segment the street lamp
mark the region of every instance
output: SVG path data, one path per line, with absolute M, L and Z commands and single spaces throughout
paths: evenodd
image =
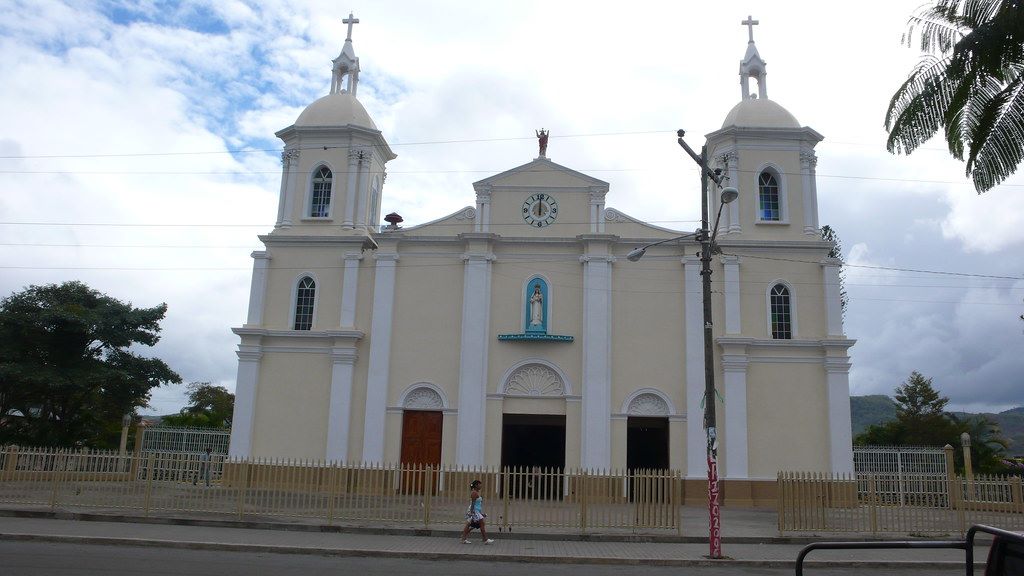
M 738 190 L 734 187 L 723 187 L 721 172 L 708 167 L 706 159 L 707 150 L 705 145 L 698 156 L 683 139 L 686 131 L 679 129 L 677 142 L 701 168 L 701 189 L 702 211 L 701 228 L 694 233 L 649 244 L 631 251 L 627 256 L 628 261 L 638 261 L 649 247 L 669 242 L 694 237 L 700 244 L 704 333 L 704 366 L 705 372 L 704 415 L 707 449 L 709 507 L 709 531 L 710 559 L 722 559 L 721 542 L 721 528 L 717 460 L 717 440 L 713 354 L 713 341 L 711 303 L 711 260 L 715 247 L 714 243 L 724 205 L 732 202 L 738 198 Z M 709 212 L 707 182 L 709 178 L 721 189 L 720 204 L 713 227 L 709 229 Z
M 133 420 L 134 415 L 130 412 L 124 414 L 122 420 L 122 429 L 120 441 L 119 455 L 123 457 L 126 451 L 127 439 L 129 428 Z

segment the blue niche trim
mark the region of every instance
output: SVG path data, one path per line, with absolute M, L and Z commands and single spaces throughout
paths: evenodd
M 547 341 L 570 342 L 574 342 L 574 337 L 569 335 L 557 335 L 544 333 L 530 332 L 532 333 L 512 334 L 498 334 L 498 340 L 509 341 Z
M 498 334 L 498 340 L 513 341 L 547 341 L 570 342 L 574 340 L 574 336 L 548 334 L 547 327 L 549 315 L 549 291 L 546 281 L 540 277 L 532 277 L 526 285 L 523 303 L 524 307 L 524 332 L 517 334 Z
M 547 329 L 549 302 L 549 291 L 546 281 L 539 277 L 534 277 L 526 284 L 524 302 L 524 332 L 529 333 L 547 334 Z M 534 309 L 535 305 L 539 305 L 539 323 L 534 323 Z M 535 303 L 534 301 L 539 293 L 540 302 Z

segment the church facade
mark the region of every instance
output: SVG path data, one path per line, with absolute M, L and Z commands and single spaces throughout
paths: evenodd
M 472 203 L 430 223 L 401 227 L 396 217 L 381 227 L 386 164 L 396 156 L 357 98 L 359 64 L 351 42 L 351 22 L 344 48 L 334 63 L 331 93 L 309 105 L 291 125 L 276 134 L 285 142 L 278 219 L 255 259 L 246 324 L 233 330 L 240 337 L 236 400 L 230 449 L 231 456 L 495 466 L 546 466 L 594 469 L 673 468 L 695 482 L 707 479 L 704 414 L 704 350 L 700 264 L 693 239 L 663 242 L 635 263 L 624 258 L 631 250 L 685 234 L 642 222 L 608 205 L 610 184 L 551 161 L 541 132 L 539 157 L 475 183 Z M 714 363 L 720 468 L 728 501 L 753 500 L 757 484 L 773 483 L 779 470 L 853 471 L 848 382 L 850 341 L 843 332 L 838 260 L 828 257 L 832 245 L 820 239 L 814 147 L 823 137 L 767 97 L 765 68 L 751 36 L 741 67 L 741 99 L 706 142 L 709 160 L 740 194 L 723 208 L 713 272 Z M 717 194 L 708 194 L 713 216 L 720 208 Z

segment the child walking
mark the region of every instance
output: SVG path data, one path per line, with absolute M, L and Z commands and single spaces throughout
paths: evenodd
M 471 493 L 469 506 L 466 513 L 466 522 L 461 537 L 462 544 L 472 544 L 468 537 L 469 531 L 474 528 L 478 528 L 481 533 L 483 543 L 487 545 L 492 544 L 495 540 L 487 538 L 485 523 L 486 514 L 482 510 L 483 500 L 480 494 L 481 480 L 475 480 L 470 484 Z

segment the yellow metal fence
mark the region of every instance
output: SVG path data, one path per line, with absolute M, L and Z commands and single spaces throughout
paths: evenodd
M 1024 529 L 1024 502 L 1022 498 L 1022 482 L 1019 476 L 961 476 L 932 474 L 860 474 L 836 475 L 817 473 L 783 472 L 778 475 L 778 522 L 780 531 L 948 534 L 955 532 L 963 533 L 970 525 L 980 523 L 993 525 L 1008 529 Z
M 144 513 L 196 513 L 229 514 L 241 519 L 276 517 L 321 519 L 327 523 L 385 524 L 430 527 L 462 525 L 469 502 L 469 483 L 481 479 L 488 529 L 546 528 L 589 532 L 612 529 L 681 534 L 682 478 L 676 470 L 570 470 L 550 468 L 499 468 L 387 464 L 371 465 L 295 460 L 213 458 L 209 466 L 209 487 L 200 454 L 166 453 L 121 454 L 110 452 L 9 448 L 0 453 L 0 503 L 8 504 L 126 510 Z

